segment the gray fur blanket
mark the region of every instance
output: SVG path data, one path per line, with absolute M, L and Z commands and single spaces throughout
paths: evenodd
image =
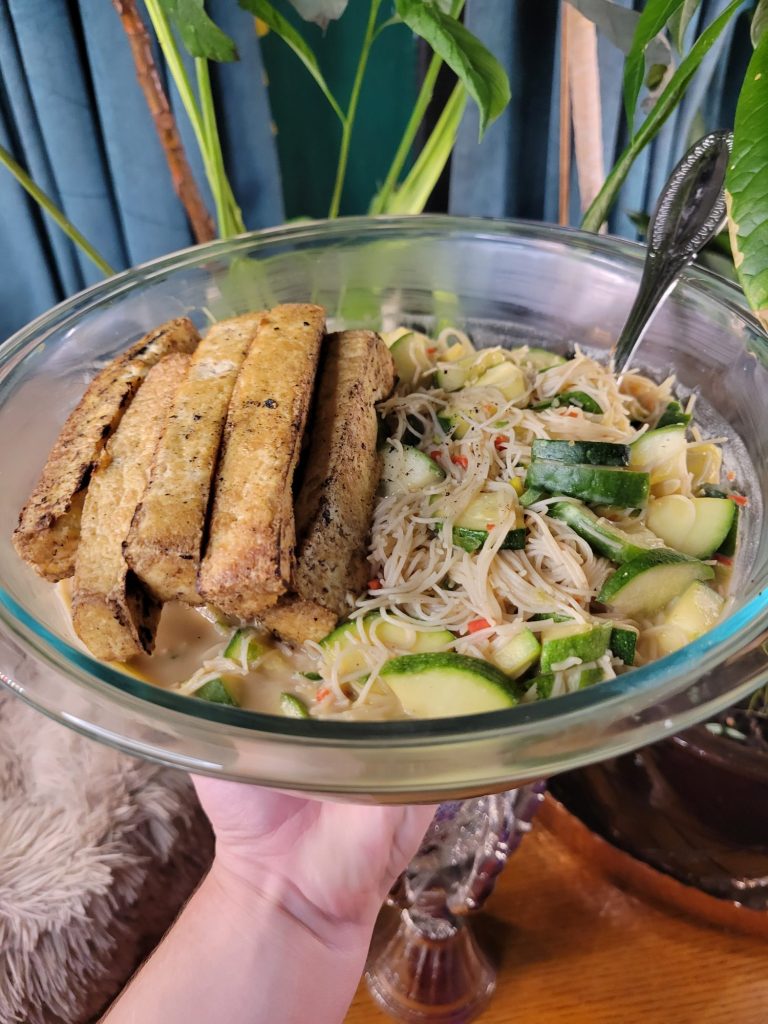
M 0 691 L 0 1024 L 81 1024 L 93 1018 L 114 996 L 174 918 L 211 860 L 213 839 L 186 775 L 134 760 L 84 738 L 43 717 L 6 692 Z

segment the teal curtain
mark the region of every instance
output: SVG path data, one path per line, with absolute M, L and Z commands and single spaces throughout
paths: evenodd
M 141 92 L 120 22 L 109 0 L 0 0 L 0 140 L 114 267 L 121 269 L 193 243 L 184 213 L 174 193 L 165 160 Z M 214 96 L 221 119 L 224 151 L 232 172 L 233 187 L 249 228 L 278 224 L 284 217 L 279 169 L 260 52 L 253 19 L 229 0 L 209 0 L 208 9 L 219 24 L 235 38 L 240 56 L 239 64 L 213 67 Z M 0 169 L 0 339 L 66 296 L 99 279 L 101 273 L 72 245 L 5 171 Z M 171 90 L 171 98 L 197 179 L 212 208 L 187 120 L 177 96 Z

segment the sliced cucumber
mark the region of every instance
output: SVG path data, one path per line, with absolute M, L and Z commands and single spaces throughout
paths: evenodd
M 583 670 L 580 674 L 578 688 L 583 689 L 603 681 L 604 675 L 603 669 L 597 666 L 593 666 Z
M 241 707 L 240 703 L 233 692 L 233 688 L 231 683 L 227 684 L 222 678 L 218 677 L 206 682 L 191 695 L 197 698 L 210 702 L 236 707 Z
M 266 645 L 260 641 L 256 633 L 249 629 L 239 629 L 232 636 L 224 651 L 224 656 L 242 665 L 244 654 L 246 659 L 246 665 L 251 668 L 267 651 Z
M 499 669 L 485 661 L 449 652 L 405 655 L 386 662 L 381 670 L 381 676 L 399 700 L 406 714 L 419 718 L 439 718 L 473 714 L 513 707 L 517 701 L 511 683 Z
M 542 372 L 555 366 L 562 365 L 567 362 L 566 358 L 559 354 L 543 348 L 534 346 L 528 346 L 527 352 L 523 354 L 524 349 L 513 350 L 514 354 L 520 353 L 518 361 L 531 366 L 538 372 Z
M 721 616 L 724 606 L 724 601 L 722 597 L 703 583 L 695 580 L 671 605 L 665 615 L 665 622 L 682 630 L 690 641 L 702 635 L 712 628 Z
M 386 496 L 406 494 L 432 487 L 444 480 L 446 475 L 444 471 L 435 460 L 415 447 L 403 445 L 401 449 L 390 447 L 386 448 L 383 454 L 381 485 L 381 491 Z
M 650 550 L 623 565 L 606 579 L 596 600 L 626 615 L 648 615 L 658 612 L 678 596 L 695 580 L 703 581 L 713 578 L 714 572 L 711 566 L 685 555 L 663 548 Z
M 494 663 L 512 679 L 517 679 L 535 664 L 539 657 L 541 650 L 541 646 L 538 640 L 531 630 L 525 628 L 493 655 Z
M 546 627 L 541 634 L 542 641 L 540 662 L 542 671 L 547 672 L 556 665 L 572 657 L 578 658 L 583 662 L 595 661 L 606 653 L 610 638 L 611 628 L 608 624 L 594 626 L 589 624 L 573 623 L 563 623 Z
M 537 459 L 531 463 L 526 478 L 526 486 L 530 488 L 543 489 L 555 494 L 567 495 L 579 498 L 588 503 L 625 508 L 641 507 L 646 503 L 649 490 L 649 476 L 645 473 L 633 472 L 618 468 L 575 465 L 542 459 Z
M 647 547 L 636 544 L 629 535 L 619 529 L 607 520 L 598 517 L 583 504 L 562 501 L 551 504 L 548 508 L 549 515 L 567 524 L 572 530 L 589 543 L 593 550 L 615 562 L 621 563 L 631 560 L 646 551 Z
M 474 386 L 481 387 L 492 387 L 498 390 L 509 403 L 527 393 L 527 383 L 523 371 L 512 362 L 504 362 L 487 369 L 476 381 Z
M 618 658 L 626 665 L 633 665 L 635 657 L 638 635 L 638 631 L 627 627 L 613 627 L 611 631 L 609 645 L 611 651 L 614 656 Z
M 280 706 L 283 714 L 287 717 L 302 719 L 310 719 L 309 711 L 305 703 L 297 696 L 288 692 L 282 692 L 280 696 Z
M 628 466 L 630 457 L 630 446 L 605 442 L 573 441 L 535 439 L 532 445 L 532 459 L 546 459 L 573 464 L 583 464 L 599 466 Z
M 675 424 L 648 431 L 632 443 L 629 464 L 631 468 L 649 471 L 661 467 L 672 459 L 686 451 L 686 427 L 682 424 Z
M 571 406 L 579 408 L 587 413 L 599 415 L 603 415 L 603 410 L 593 397 L 582 391 L 575 390 L 557 395 L 538 403 L 533 406 L 533 410 L 542 410 L 550 408 L 556 409 L 565 406 Z
M 666 407 L 656 425 L 656 429 L 668 426 L 677 425 L 687 426 L 691 420 L 691 415 L 684 412 L 681 405 L 678 401 L 672 400 Z
M 646 522 L 649 528 L 667 544 L 679 552 L 698 558 L 708 558 L 724 544 L 731 530 L 735 515 L 735 503 L 726 498 L 712 497 L 689 498 L 682 495 L 670 495 L 652 499 L 649 503 Z

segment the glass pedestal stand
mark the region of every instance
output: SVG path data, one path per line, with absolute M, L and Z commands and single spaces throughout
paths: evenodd
M 400 910 L 399 924 L 387 940 L 375 944 L 365 975 L 369 990 L 379 1007 L 402 1021 L 454 1024 L 471 1020 L 485 1007 L 495 988 L 496 972 L 477 942 L 467 916 L 483 906 L 507 860 L 531 826 L 531 821 L 543 798 L 545 784 L 539 781 L 501 794 L 441 804 L 418 853 L 391 891 L 388 903 Z

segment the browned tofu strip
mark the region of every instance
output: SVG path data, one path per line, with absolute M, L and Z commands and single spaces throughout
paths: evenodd
M 191 359 L 187 377 L 177 391 L 165 431 L 154 458 L 148 488 L 136 511 L 124 553 L 126 561 L 157 598 L 164 602 L 176 599 L 191 604 L 201 603 L 196 584 L 212 481 L 228 408 L 236 378 L 263 314 L 259 312 L 215 324 L 201 341 Z
M 74 573 L 75 554 L 79 540 L 81 512 L 88 482 L 107 441 L 114 431 L 134 395 L 150 369 L 166 355 L 176 352 L 192 352 L 200 337 L 189 319 L 179 318 L 162 324 L 104 367 L 93 380 L 81 400 L 68 418 L 50 454 L 37 484 L 21 513 L 13 538 L 18 554 L 44 578 L 55 582 Z
M 349 331 L 329 336 L 325 344 L 309 446 L 306 456 L 306 473 L 296 502 L 297 558 L 291 593 L 262 617 L 266 625 L 288 641 L 320 640 L 349 608 L 349 596 L 364 591 L 369 575 L 366 555 L 375 495 L 381 472 L 380 458 L 377 452 L 377 421 L 375 403 L 390 395 L 396 378 L 392 358 L 384 342 L 372 331 Z
M 315 305 L 285 304 L 264 314 L 236 381 L 228 413 L 215 488 L 208 543 L 199 574 L 198 589 L 203 598 L 225 612 L 249 621 L 258 616 L 287 590 L 293 566 L 295 535 L 292 495 L 293 478 L 300 451 L 324 329 L 324 309 Z
M 138 503 L 146 487 L 153 454 L 164 429 L 174 395 L 188 369 L 189 356 L 175 353 L 151 369 L 121 421 L 92 476 L 83 507 L 80 544 L 77 551 L 72 596 L 72 615 L 75 632 L 98 659 L 123 661 L 143 651 L 151 653 L 161 607 L 129 570 L 123 556 L 123 545 Z

